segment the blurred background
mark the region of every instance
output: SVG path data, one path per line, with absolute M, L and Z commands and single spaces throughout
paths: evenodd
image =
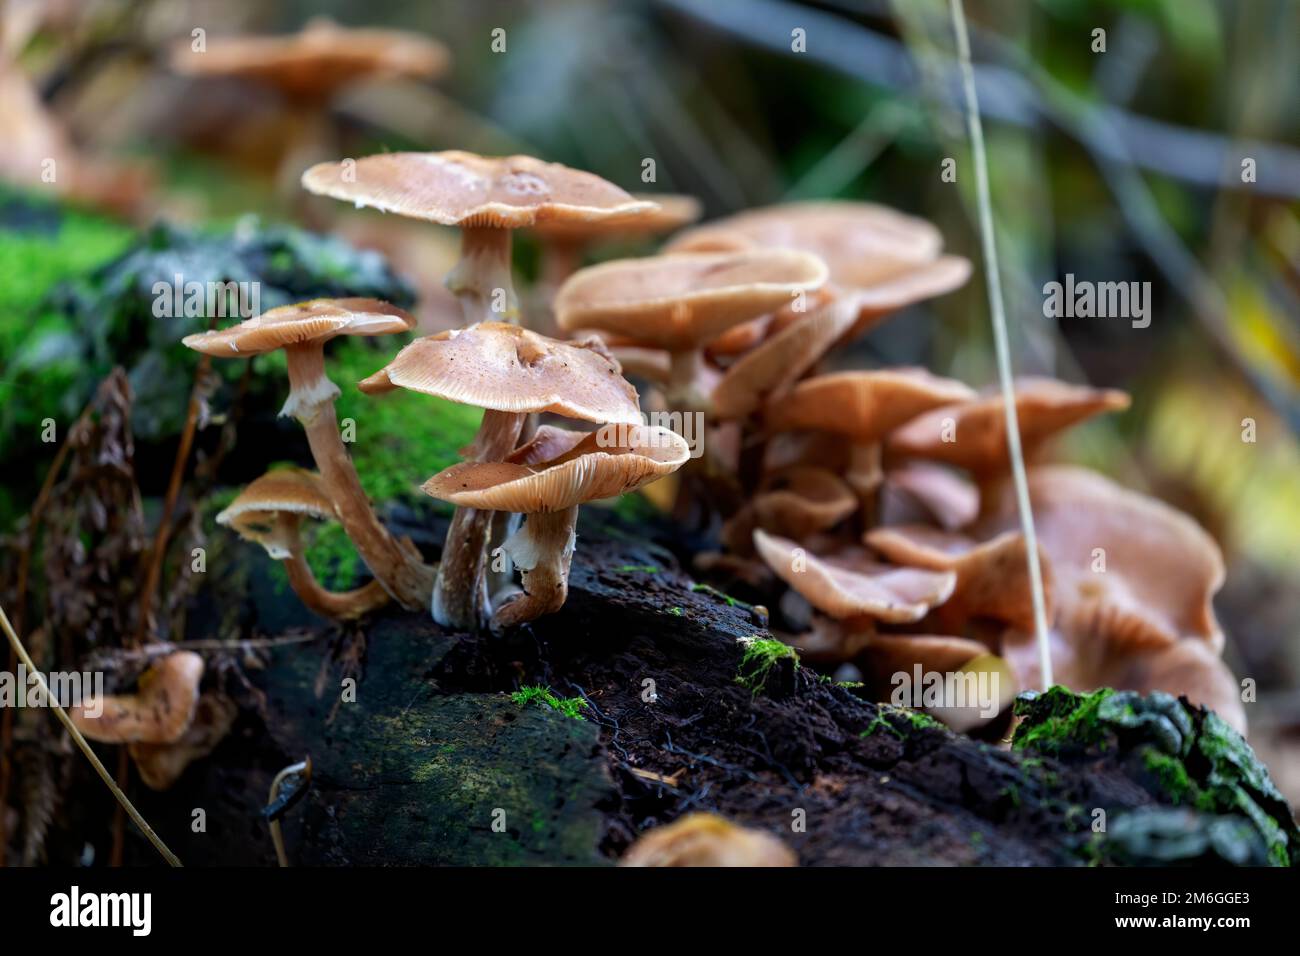
M 592 171 L 629 190 L 698 196 L 706 219 L 783 200 L 842 197 L 882 202 L 936 223 L 950 249 L 976 262 L 975 278 L 960 291 L 900 315 L 866 338 L 844 364 L 919 364 L 983 387 L 996 379 L 948 3 L 859 0 L 557 0 L 541 1 L 4 0 L 0 67 L 0 111 L 11 146 L 0 167 L 0 445 L 0 530 L 15 528 L 37 492 L 48 460 L 28 457 L 41 420 L 74 416 L 123 350 L 132 353 L 143 489 L 157 493 L 171 459 L 195 358 L 176 347 L 151 355 L 147 331 L 115 324 L 114 273 L 95 273 L 148 235 L 159 250 L 175 246 L 154 224 L 203 229 L 270 230 L 248 240 L 249 255 L 301 257 L 362 287 L 429 307 L 457 248 L 452 231 L 358 212 L 303 197 L 296 176 L 310 160 L 406 149 L 525 153 Z M 1016 369 L 1129 390 L 1133 409 L 1073 431 L 1062 453 L 1191 512 L 1224 546 L 1229 572 L 1219 603 L 1232 671 L 1259 684 L 1250 737 L 1292 801 L 1300 800 L 1300 120 L 1300 3 L 1295 0 L 971 0 L 966 5 L 988 146 L 992 192 Z M 173 44 L 240 35 L 293 33 L 323 15 L 343 25 L 401 29 L 441 41 L 449 61 L 433 80 L 369 78 L 312 98 L 309 138 L 306 100 L 249 77 L 183 76 L 172 64 Z M 1044 317 L 1044 284 L 1072 274 L 1082 280 L 1151 282 L 1152 323 L 1141 330 L 1122 319 Z M 338 245 L 305 246 L 272 230 L 292 222 L 386 254 L 388 264 Z M 523 235 L 516 251 L 521 275 L 536 275 L 537 248 Z M 53 155 L 73 174 L 43 181 L 38 160 Z M 281 285 L 287 302 L 297 288 L 287 267 Z M 170 395 L 169 412 L 139 396 Z M 943 178 L 946 159 L 956 159 L 956 182 Z

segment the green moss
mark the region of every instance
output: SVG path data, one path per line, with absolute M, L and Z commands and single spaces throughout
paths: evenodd
M 1180 758 L 1159 751 L 1147 746 L 1142 754 L 1145 767 L 1158 781 L 1163 791 L 1175 805 L 1195 804 L 1200 796 L 1200 790 L 1190 776 L 1183 762 Z
M 773 668 L 784 661 L 790 661 L 796 671 L 800 666 L 799 655 L 794 648 L 780 641 L 772 639 L 758 638 L 744 641 L 744 648 L 735 680 L 756 695 L 764 690 Z
M 1105 746 L 1109 733 L 1106 726 L 1099 718 L 1099 707 L 1115 692 L 1109 689 L 1102 689 L 1090 694 L 1077 695 L 1063 687 L 1055 686 L 1039 695 L 1020 695 L 1015 704 L 1015 715 L 1026 718 L 1017 729 L 1013 742 L 1013 748 L 1055 753 L 1070 747 Z
M 872 736 L 879 730 L 883 730 L 891 733 L 901 740 L 905 739 L 904 733 L 892 725 L 886 718 L 887 708 L 881 707 L 875 718 L 869 726 L 859 734 L 859 738 L 867 738 Z
M 683 607 L 679 606 L 674 606 L 669 609 L 667 613 L 679 617 L 685 617 L 685 611 Z
M 525 686 L 511 694 L 511 699 L 522 707 L 532 703 L 546 706 L 572 719 L 585 720 L 581 712 L 589 707 L 587 701 L 581 697 L 567 698 L 558 698 L 549 688 L 538 686 Z
M 657 574 L 661 570 L 657 566 L 646 564 L 642 565 L 634 564 L 626 564 L 615 567 L 614 571 L 625 573 L 638 573 Z

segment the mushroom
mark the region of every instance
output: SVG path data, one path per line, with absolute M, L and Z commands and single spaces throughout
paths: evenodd
M 826 281 L 826 265 L 810 254 L 784 250 L 764 250 L 740 253 L 697 253 L 611 261 L 575 272 L 556 293 L 555 310 L 559 326 L 567 331 L 594 329 L 630 337 L 639 345 L 665 349 L 672 354 L 667 400 L 676 411 L 704 410 L 708 401 L 693 388 L 703 346 L 731 328 L 788 304 L 794 296 L 815 290 Z
M 556 288 L 578 268 L 588 247 L 597 242 L 641 238 L 674 231 L 698 219 L 701 211 L 700 202 L 692 196 L 669 194 L 633 194 L 634 199 L 652 202 L 658 207 L 647 213 L 599 220 L 551 220 L 539 222 L 532 230 L 541 241 L 540 282 L 551 288 Z
M 770 833 L 736 825 L 715 814 L 696 812 L 687 815 L 669 824 L 656 827 L 642 834 L 625 852 L 620 861 L 620 866 L 643 867 L 797 867 L 797 857 L 793 851 Z
M 886 444 L 887 451 L 898 456 L 941 461 L 964 468 L 981 480 L 995 477 L 1009 471 L 1005 410 L 1001 393 L 994 393 L 981 398 L 931 410 L 900 427 L 890 435 Z M 1015 397 L 1022 444 L 1026 458 L 1061 430 L 1101 413 L 1126 409 L 1129 404 L 1129 397 L 1122 391 L 1073 385 L 1052 379 L 1028 377 L 1016 381 Z
M 389 153 L 313 166 L 302 175 L 302 185 L 309 191 L 404 216 L 461 228 L 461 259 L 446 278 L 447 287 L 459 297 L 467 326 L 482 321 L 520 321 L 511 271 L 511 230 L 551 222 L 591 222 L 653 214 L 655 203 L 638 199 L 597 176 L 526 156 L 490 158 L 462 151 Z
M 199 697 L 191 723 L 179 739 L 172 743 L 164 744 L 136 742 L 128 745 L 128 751 L 144 783 L 154 791 L 164 791 L 171 788 L 189 765 L 211 753 L 228 734 L 238 714 L 238 707 L 230 698 L 218 693 L 205 693 Z
M 759 555 L 773 572 L 819 610 L 839 620 L 867 618 L 890 623 L 909 623 L 921 620 L 929 610 L 948 599 L 956 586 L 956 574 L 951 571 L 929 571 L 912 568 L 894 567 L 874 562 L 860 549 L 844 549 L 832 555 L 814 556 L 795 542 L 756 529 L 753 534 L 754 545 Z
M 964 535 L 918 525 L 873 528 L 864 535 L 865 544 L 895 564 L 932 570 L 955 572 L 957 579 L 953 594 L 933 612 L 934 621 L 945 633 L 961 633 L 972 618 L 989 618 L 1030 632 L 1035 628 L 1024 536 L 1018 531 L 1006 531 L 986 541 L 978 541 Z M 1040 549 L 1039 561 L 1042 568 L 1049 616 L 1051 588 L 1050 564 Z
M 294 467 L 271 471 L 252 482 L 216 519 L 219 524 L 231 527 L 243 538 L 261 544 L 273 560 L 284 561 L 291 586 L 308 609 L 327 618 L 343 620 L 356 619 L 388 603 L 389 595 L 376 580 L 356 589 L 339 593 L 327 591 L 317 581 L 306 559 L 300 531 L 301 518 L 334 519 L 334 507 L 318 475 Z
M 857 510 L 858 500 L 852 488 L 831 470 L 806 465 L 796 465 L 764 477 L 752 505 L 758 526 L 771 533 L 800 540 L 816 532 L 825 531 L 847 518 Z
M 686 441 L 668 428 L 638 425 L 606 426 L 592 433 L 557 434 L 562 430 L 549 428 L 503 462 L 463 462 L 442 471 L 427 481 L 422 489 L 432 496 L 467 508 L 527 515 L 523 528 L 505 541 L 503 548 L 523 573 L 524 594 L 496 607 L 491 620 L 495 631 L 559 610 L 565 600 L 579 504 L 620 495 L 677 470 L 691 457 Z
M 1058 680 L 1080 691 L 1105 686 L 1144 691 L 1164 690 L 1219 709 L 1223 717 L 1241 730 L 1245 724 L 1239 689 L 1219 657 L 1225 640 L 1213 609 L 1212 598 L 1225 580 L 1222 555 L 1212 539 L 1191 519 L 1160 502 L 1124 488 L 1089 470 L 1065 466 L 1037 466 L 1028 470 L 1028 483 L 1039 543 L 1051 566 L 1053 603 L 1052 656 Z M 1037 662 L 1024 634 L 1012 628 L 1004 637 L 1003 654 L 1021 676 L 1021 686 L 1035 686 Z M 1006 488 L 973 530 L 980 537 L 1016 527 L 1014 496 Z
M 949 531 L 954 531 L 975 521 L 979 511 L 979 493 L 976 486 L 947 467 L 923 461 L 904 462 L 884 473 L 881 495 L 880 523 L 885 526 L 918 522 L 932 524 Z
M 198 689 L 204 670 L 203 657 L 189 651 L 177 651 L 157 659 L 139 679 L 136 694 L 96 697 L 68 708 L 68 714 L 79 731 L 87 738 L 106 743 L 124 743 L 169 744 L 179 740 L 191 724 L 199 694 Z
M 291 392 L 279 414 L 296 417 L 304 428 L 324 488 L 345 531 L 377 581 L 399 603 L 410 610 L 426 604 L 432 587 L 432 570 L 423 564 L 413 545 L 398 543 L 376 517 L 341 438 L 333 401 L 340 392 L 324 371 L 324 343 L 339 335 L 371 336 L 407 332 L 414 323 L 413 317 L 398 308 L 374 299 L 319 299 L 276 308 L 227 329 L 188 336 L 182 342 L 191 349 L 220 358 L 247 358 L 281 349 L 285 351 Z
M 524 414 L 546 412 L 602 424 L 642 425 L 636 393 L 598 341 L 559 342 L 508 323 L 483 323 L 464 329 L 421 338 L 406 346 L 387 366 L 358 384 L 362 391 L 375 395 L 400 387 L 485 409 L 482 424 L 465 457 L 468 463 L 501 463 L 515 450 Z M 432 614 L 441 625 L 460 628 L 477 627 L 489 614 L 485 560 L 490 511 L 459 507 L 449 529 L 433 595 Z
M 328 108 L 344 88 L 371 78 L 387 79 L 404 77 L 430 79 L 445 74 L 451 58 L 445 46 L 431 38 L 409 31 L 343 27 L 326 17 L 312 18 L 299 33 L 289 35 L 218 37 L 208 39 L 204 49 L 196 51 L 188 37 L 174 44 L 171 54 L 171 67 L 179 74 L 198 77 L 231 77 L 250 81 L 279 92 L 289 106 L 285 122 L 291 135 L 281 161 L 282 172 L 291 170 L 295 177 L 302 163 L 333 152 L 333 136 L 327 130 Z

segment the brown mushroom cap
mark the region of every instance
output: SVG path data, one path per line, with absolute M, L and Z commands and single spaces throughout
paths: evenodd
M 971 618 L 988 618 L 1004 622 L 1026 631 L 1034 630 L 1034 615 L 1025 541 L 1021 532 L 1008 530 L 986 541 L 978 541 L 964 535 L 923 526 L 876 527 L 865 534 L 864 539 L 868 546 L 896 564 L 933 570 L 950 570 L 957 574 L 957 583 L 952 595 L 935 612 L 936 623 L 946 631 L 960 632 Z M 1040 561 L 1048 603 L 1047 613 L 1051 614 L 1051 565 L 1040 553 Z
M 311 20 L 300 33 L 281 36 L 251 36 L 208 39 L 205 51 L 194 51 L 188 38 L 173 45 L 171 61 L 174 70 L 185 75 L 236 76 L 262 82 L 295 99 L 325 99 L 347 84 L 369 77 L 408 77 L 431 78 L 445 73 L 451 59 L 445 46 L 429 37 L 406 31 L 345 28 L 323 17 Z
M 1221 651 L 1224 639 L 1211 600 L 1223 583 L 1225 572 L 1222 556 L 1216 544 L 1192 519 L 1156 500 L 1124 488 L 1090 470 L 1065 466 L 1041 466 L 1028 469 L 1028 482 L 1038 541 L 1052 568 L 1055 581 L 1052 590 L 1057 611 L 1056 626 L 1067 640 L 1081 643 L 1111 641 L 1123 646 L 1154 647 L 1194 637 Z M 979 523 L 974 532 L 982 537 L 1019 527 L 1014 495 L 1007 489 L 993 505 L 990 516 Z M 1106 570 L 1095 572 L 1100 557 Z
M 273 560 L 285 560 L 292 556 L 294 545 L 293 533 L 274 518 L 279 513 L 302 515 L 318 519 L 335 519 L 336 512 L 319 475 L 297 468 L 283 468 L 266 473 L 248 485 L 229 506 L 217 515 L 218 524 L 232 528 L 241 538 L 262 545 Z
M 601 423 L 641 424 L 642 420 L 636 391 L 622 376 L 618 365 L 597 341 L 559 342 L 512 324 L 492 322 L 420 338 L 409 344 L 384 368 L 358 383 L 361 391 L 376 395 L 399 387 L 482 408 L 513 413 L 552 412 L 559 415 Z
M 858 509 L 858 500 L 850 486 L 829 469 L 803 465 L 799 465 L 768 475 L 752 501 L 758 525 L 770 533 L 801 540 L 813 533 L 827 530 L 845 519 Z
M 770 399 L 763 419 L 770 430 L 805 429 L 829 431 L 847 435 L 857 442 L 875 442 L 903 423 L 932 408 L 973 398 L 975 393 L 961 382 L 936 376 L 923 369 L 904 368 L 870 371 L 850 371 L 818 376 L 801 381 L 791 391 Z
M 1001 394 L 992 394 L 977 400 L 934 409 L 908 422 L 889 436 L 886 448 L 893 453 L 942 461 L 964 468 L 979 476 L 997 474 L 1010 468 L 1004 406 Z M 1027 456 L 1053 436 L 1072 425 L 1104 412 L 1126 409 L 1130 403 L 1127 394 L 1121 391 L 1072 385 L 1052 379 L 1027 377 L 1017 381 L 1015 395 L 1022 446 Z M 947 427 L 950 418 L 955 428 Z M 946 440 L 950 432 L 955 440 Z
M 689 814 L 670 824 L 656 827 L 642 834 L 624 854 L 620 861 L 620 866 L 653 867 L 785 867 L 797 865 L 797 858 L 793 851 L 770 833 L 738 826 L 716 815 L 696 812 Z
M 779 577 L 821 611 L 839 619 L 866 617 L 893 623 L 910 623 L 921 619 L 932 608 L 947 600 L 956 585 L 956 573 L 893 567 L 872 562 L 860 553 L 850 551 L 832 556 L 816 557 L 789 539 L 773 536 L 756 529 L 753 534 L 755 548 L 764 561 Z
M 559 288 L 554 305 L 559 326 L 566 330 L 597 329 L 630 336 L 639 343 L 681 352 L 698 348 L 734 326 L 788 304 L 795 293 L 816 289 L 826 281 L 826 266 L 813 255 L 786 250 L 761 250 L 747 253 L 687 254 L 612 261 L 577 271 Z
M 666 251 L 735 251 L 759 248 L 784 248 L 804 250 L 820 257 L 829 266 L 831 282 L 847 288 L 869 287 L 938 258 L 942 247 L 942 236 L 932 224 L 876 204 L 832 201 L 828 202 L 793 202 L 747 211 L 688 230 L 669 244 Z
M 326 341 L 341 335 L 375 336 L 409 331 L 415 325 L 415 318 L 400 308 L 378 300 L 361 298 L 318 299 L 274 308 L 229 328 L 204 332 L 184 337 L 183 344 L 187 347 L 219 358 L 242 357 L 247 358 L 286 347 Z
M 431 477 L 422 487 L 427 494 L 463 507 L 526 514 L 559 512 L 592 500 L 619 496 L 676 470 L 690 458 L 690 449 L 685 440 L 667 428 L 639 425 L 610 426 L 588 434 L 557 458 L 534 466 L 505 462 L 461 462 Z
M 587 221 L 568 219 L 541 221 L 533 228 L 542 239 L 576 242 L 582 242 L 655 235 L 676 230 L 698 219 L 701 212 L 701 204 L 693 196 L 674 194 L 632 194 L 633 200 L 654 204 L 652 208 L 634 214 Z
M 68 714 L 81 733 L 90 739 L 108 743 L 140 743 L 163 744 L 173 743 L 183 735 L 191 723 L 199 694 L 198 689 L 204 670 L 204 659 L 191 651 L 177 651 L 157 660 L 139 680 L 137 693 L 128 695 L 111 695 L 67 708 Z M 98 717 L 89 716 L 93 712 L 100 712 Z
M 200 695 L 190 725 L 176 742 L 169 744 L 132 743 L 127 746 L 142 780 L 149 788 L 158 791 L 168 790 L 175 783 L 190 764 L 210 754 L 228 734 L 238 714 L 238 706 L 229 698 L 216 692 Z
M 464 227 L 517 228 L 562 220 L 585 222 L 610 218 L 623 218 L 655 211 L 655 203 L 637 199 L 598 176 L 527 156 L 485 157 L 464 151 L 383 153 L 352 161 L 316 164 L 302 175 L 302 184 L 308 191 L 408 217 Z
M 888 470 L 884 476 L 880 519 L 882 525 L 912 523 L 920 519 L 951 531 L 967 526 L 976 519 L 979 509 L 979 491 L 971 482 L 944 466 L 923 461 L 912 461 Z

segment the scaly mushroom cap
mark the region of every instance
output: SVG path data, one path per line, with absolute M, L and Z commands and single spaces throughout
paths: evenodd
M 336 518 L 334 507 L 319 476 L 315 473 L 296 468 L 285 468 L 268 472 L 248 485 L 229 506 L 217 515 L 218 524 L 229 527 L 245 540 L 262 545 L 273 560 L 285 560 L 291 556 L 293 543 L 289 533 L 274 517 L 282 512 L 322 519 Z
M 966 469 L 978 476 L 994 475 L 1010 469 L 1004 406 L 1001 394 L 992 394 L 973 401 L 934 409 L 908 422 L 889 436 L 886 449 L 896 454 L 943 461 Z M 1016 408 L 1024 453 L 1028 457 L 1045 442 L 1068 427 L 1104 412 L 1123 410 L 1129 406 L 1129 396 L 1122 391 L 1071 385 L 1054 379 L 1027 377 L 1017 381 L 1015 388 Z
M 187 336 L 182 341 L 187 348 L 220 358 L 247 358 L 287 347 L 325 341 L 344 335 L 373 336 L 406 332 L 415 326 L 415 318 L 400 308 L 378 300 L 361 298 L 317 299 L 275 308 L 223 330 L 212 330 Z
M 429 479 L 422 487 L 427 494 L 458 506 L 523 514 L 559 512 L 592 500 L 614 497 L 634 490 L 680 468 L 691 457 L 688 443 L 674 432 L 654 425 L 609 426 L 588 434 L 555 459 L 538 464 L 459 462 Z M 550 436 L 543 442 L 563 444 Z
M 746 253 L 688 254 L 611 261 L 575 272 L 557 292 L 554 306 L 559 327 L 567 330 L 596 329 L 632 337 L 637 343 L 677 351 L 697 349 L 730 328 L 788 304 L 794 294 L 819 288 L 826 280 L 826 266 L 814 256 L 789 250 L 761 250 Z
M 597 340 L 561 342 L 508 323 L 489 322 L 420 338 L 403 348 L 387 366 L 358 383 L 363 393 L 380 394 L 399 387 L 481 408 L 516 413 L 551 412 L 563 416 L 601 423 L 640 424 L 642 420 L 635 389 L 622 377 L 620 368 Z
M 817 306 L 803 315 L 799 321 L 771 334 L 761 343 L 735 361 L 711 393 L 714 413 L 722 418 L 739 419 L 756 410 L 767 396 L 782 393 L 819 361 L 856 321 L 857 309 L 852 302 L 841 297 Z
M 698 219 L 701 212 L 701 204 L 692 196 L 673 194 L 632 194 L 633 200 L 654 204 L 651 208 L 639 213 L 596 220 L 582 220 L 564 219 L 539 222 L 533 229 L 542 239 L 583 242 L 656 235 L 676 230 Z
M 698 812 L 689 814 L 673 823 L 656 827 L 642 834 L 624 854 L 620 861 L 620 866 L 651 867 L 786 867 L 798 865 L 795 853 L 774 836 L 766 832 L 738 826 L 716 815 Z
M 316 164 L 302 175 L 302 185 L 310 192 L 401 215 L 447 225 L 512 229 L 558 221 L 585 222 L 653 213 L 655 203 L 637 199 L 598 176 L 527 156 L 485 157 L 462 151 L 420 153 L 412 152 L 378 154 L 357 160 Z
M 768 401 L 763 422 L 771 430 L 805 429 L 829 431 L 846 435 L 856 442 L 873 442 L 929 409 L 974 398 L 975 393 L 961 382 L 936 376 L 923 369 L 904 368 L 870 371 L 850 371 L 819 376 L 799 382 L 790 392 L 776 396 Z
M 177 42 L 172 49 L 171 64 L 178 73 L 193 75 L 244 77 L 270 86 L 297 100 L 328 99 L 334 92 L 351 83 L 370 77 L 404 77 L 433 78 L 446 72 L 451 56 L 441 43 L 420 34 L 393 30 L 345 28 L 323 17 L 311 20 L 300 33 L 281 36 L 251 36 L 208 39 L 205 51 L 194 51 L 189 38 Z
M 688 230 L 669 244 L 666 251 L 735 251 L 760 248 L 787 248 L 808 251 L 826 261 L 832 283 L 847 288 L 866 288 L 937 259 L 942 248 L 942 236 L 932 224 L 876 204 L 832 201 L 828 202 L 794 202 L 750 210 Z
M 1040 466 L 1029 469 L 1028 482 L 1038 540 L 1054 573 L 1053 597 L 1057 609 L 1056 626 L 1068 640 L 1081 643 L 1108 641 L 1131 647 L 1157 647 L 1188 638 L 1202 640 L 1218 653 L 1224 641 L 1211 601 L 1223 582 L 1225 573 L 1221 552 L 1212 539 L 1190 518 L 1156 500 L 1123 488 L 1097 473 L 1069 466 Z M 1020 527 L 1014 497 L 1008 488 L 994 504 L 989 518 L 979 522 L 974 532 L 981 537 Z
M 956 574 L 950 571 L 936 572 L 894 567 L 873 562 L 860 552 L 848 551 L 831 556 L 815 557 L 795 542 L 756 529 L 753 534 L 755 548 L 766 564 L 784 581 L 818 609 L 838 619 L 865 617 L 892 623 L 910 623 L 921 619 L 932 608 L 942 603 L 951 595 L 956 583 Z
M 921 520 L 951 531 L 967 526 L 977 518 L 979 509 L 979 492 L 974 484 L 944 466 L 922 461 L 912 461 L 888 470 L 885 475 L 881 501 L 880 523 L 887 526 L 914 522 Z
M 814 533 L 827 530 L 845 519 L 857 510 L 858 500 L 850 486 L 829 469 L 800 465 L 766 476 L 752 502 L 759 527 L 771 533 L 800 540 Z
M 106 743 L 135 743 L 168 744 L 179 740 L 192 721 L 198 696 L 198 689 L 204 670 L 203 658 L 191 651 L 177 651 L 157 660 L 139 679 L 137 693 L 129 695 L 111 695 L 67 708 L 68 714 L 81 733 L 90 739 Z M 97 718 L 88 715 L 97 710 L 100 714 Z
M 864 535 L 867 545 L 895 564 L 957 573 L 957 583 L 952 595 L 935 612 L 936 623 L 945 631 L 960 632 L 972 618 L 983 618 L 998 620 L 1027 631 L 1034 630 L 1034 616 L 1024 537 L 1019 531 L 1006 531 L 986 541 L 978 541 L 964 535 L 923 526 L 876 527 Z M 1051 612 L 1051 568 L 1040 549 L 1040 565 L 1047 594 L 1049 620 Z

